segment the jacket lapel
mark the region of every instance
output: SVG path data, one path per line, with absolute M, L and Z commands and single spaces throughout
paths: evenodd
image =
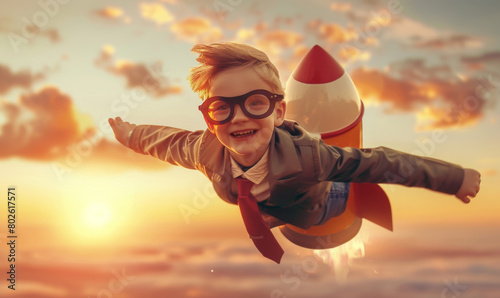
M 293 198 L 296 190 L 291 186 L 295 184 L 293 181 L 298 179 L 298 174 L 302 172 L 302 167 L 294 145 L 293 141 L 288 133 L 281 129 L 275 129 L 271 143 L 269 155 L 269 180 L 271 192 L 271 196 L 268 202 L 273 205 L 279 205 L 284 206 L 288 205 L 287 203 L 293 202 Z
M 237 188 L 235 180 L 232 177 L 231 164 L 228 149 L 223 146 L 213 134 L 207 131 L 208 135 L 204 145 L 203 144 L 204 149 L 200 156 L 200 164 L 204 165 L 206 171 L 209 176 L 208 178 L 212 180 L 214 188 L 217 193 L 223 200 L 233 204 L 237 204 Z
M 287 133 L 279 129 L 275 129 L 271 143 L 269 159 L 269 163 L 270 167 L 269 172 L 271 177 L 275 180 L 278 180 L 301 173 L 302 169 L 299 158 L 297 155 L 293 141 Z

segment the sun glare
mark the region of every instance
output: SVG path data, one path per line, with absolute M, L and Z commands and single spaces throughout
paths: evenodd
M 109 239 L 108 236 L 112 236 L 116 228 L 122 223 L 114 215 L 115 211 L 108 201 L 102 200 L 104 201 L 93 200 L 95 201 L 86 202 L 80 205 L 80 208 L 74 212 L 75 218 L 72 220 L 73 224 L 73 231 L 78 241 L 88 242 L 90 239 L 92 244 L 97 240 L 101 240 L 105 241 Z
M 95 183 L 91 185 L 87 184 L 79 184 L 68 182 L 62 194 L 64 210 L 67 225 L 64 228 L 67 234 L 72 238 L 72 242 L 84 245 L 102 245 L 108 243 L 113 243 L 113 239 L 126 229 L 128 223 L 128 219 L 133 210 L 134 201 L 130 194 L 124 191 L 117 191 L 117 187 L 103 185 Z
M 110 222 L 111 216 L 111 210 L 109 206 L 103 203 L 97 202 L 90 204 L 84 211 L 83 217 L 83 221 L 87 227 L 94 228 L 103 228 Z

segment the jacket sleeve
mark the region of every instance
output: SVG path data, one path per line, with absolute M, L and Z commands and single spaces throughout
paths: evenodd
M 199 151 L 204 138 L 204 131 L 199 130 L 194 132 L 171 127 L 147 125 L 138 125 L 133 131 L 130 137 L 129 146 L 135 152 L 152 156 L 169 163 L 191 169 L 196 169 L 199 163 Z
M 378 183 L 387 183 L 398 184 L 409 186 L 422 187 L 441 192 L 451 194 L 457 194 L 463 180 L 464 172 L 463 167 L 435 159 L 417 156 L 405 153 L 384 147 L 379 147 L 371 149 L 360 149 L 348 147 L 342 148 L 327 145 L 321 142 L 319 146 L 320 156 L 320 180 L 325 181 L 336 181 Z

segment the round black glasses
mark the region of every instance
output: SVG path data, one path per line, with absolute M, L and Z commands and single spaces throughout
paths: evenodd
M 260 119 L 265 118 L 272 114 L 276 101 L 284 99 L 283 95 L 272 93 L 266 90 L 258 89 L 236 97 L 223 97 L 217 96 L 206 99 L 203 104 L 199 106 L 199 109 L 203 114 L 206 120 L 212 124 L 219 125 L 227 123 L 234 117 L 235 105 L 238 104 L 243 112 L 246 116 L 255 119 Z

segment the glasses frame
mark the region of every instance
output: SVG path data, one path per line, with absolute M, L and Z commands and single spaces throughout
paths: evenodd
M 280 94 L 276 94 L 263 89 L 257 89 L 242 95 L 233 97 L 228 97 L 216 96 L 208 98 L 198 107 L 202 113 L 206 121 L 212 124 L 217 125 L 221 125 L 226 123 L 230 121 L 234 118 L 235 110 L 235 106 L 239 105 L 244 114 L 248 117 L 254 119 L 262 119 L 267 117 L 272 114 L 274 108 L 277 101 L 284 99 L 284 95 Z M 245 102 L 250 96 L 256 94 L 260 94 L 266 96 L 270 102 L 269 109 L 264 114 L 256 116 L 248 112 L 245 107 Z M 227 119 L 219 121 L 212 119 L 209 115 L 208 107 L 216 100 L 221 100 L 228 104 L 230 108 L 230 113 Z

